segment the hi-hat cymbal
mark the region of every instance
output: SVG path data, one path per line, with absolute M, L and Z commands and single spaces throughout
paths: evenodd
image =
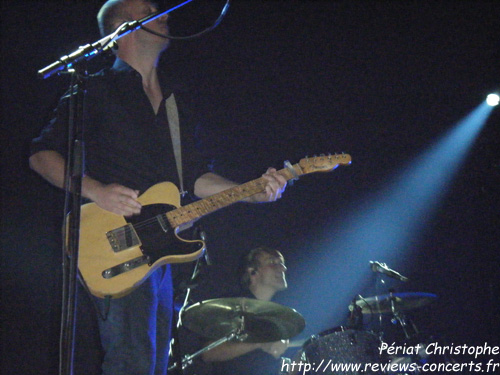
M 361 307 L 363 314 L 379 314 L 406 311 L 418 308 L 428 304 L 437 298 L 437 295 L 429 293 L 411 292 L 406 292 L 404 293 L 394 293 L 383 295 L 369 297 L 360 299 L 355 302 L 357 306 Z
M 299 334 L 305 328 L 305 321 L 301 314 L 293 309 L 276 303 L 247 298 L 222 298 L 203 301 L 195 304 L 186 309 L 182 316 L 182 321 L 185 326 L 192 331 L 207 338 L 218 339 L 235 332 L 241 333 L 242 342 L 271 342 L 291 338 Z

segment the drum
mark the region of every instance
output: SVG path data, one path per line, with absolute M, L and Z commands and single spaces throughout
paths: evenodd
M 336 327 L 314 336 L 305 343 L 303 348 L 304 354 L 312 370 L 308 374 L 331 374 L 340 375 L 347 374 L 351 375 L 361 373 L 364 375 L 371 373 L 365 370 L 363 364 L 368 363 L 380 363 L 378 346 L 380 342 L 376 335 L 367 331 L 350 329 L 343 327 Z M 335 364 L 342 364 L 351 365 L 362 364 L 358 371 L 354 368 L 334 368 Z

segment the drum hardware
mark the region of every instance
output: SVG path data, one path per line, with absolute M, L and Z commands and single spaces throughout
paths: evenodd
M 296 355 L 294 359 L 295 363 L 303 363 L 316 364 L 328 362 L 333 364 L 372 363 L 380 363 L 382 359 L 379 354 L 380 338 L 376 333 L 364 329 L 363 318 L 364 314 L 371 314 L 375 317 L 375 312 L 382 309 L 376 309 L 373 305 L 379 302 L 373 297 L 367 298 L 357 295 L 352 301 L 348 308 L 349 313 L 346 325 L 332 328 L 311 336 L 306 340 L 301 349 Z M 307 373 L 320 375 L 318 374 L 342 375 L 347 373 L 333 368 L 333 365 Z M 296 372 L 289 375 L 296 375 L 299 373 Z M 377 298 L 380 300 L 385 300 L 385 298 Z
M 177 313 L 177 320 L 175 326 L 172 330 L 172 336 L 169 345 L 169 362 L 174 364 L 168 367 L 169 373 L 174 370 L 179 371 L 180 364 L 178 365 L 182 360 L 180 350 L 180 345 L 178 333 L 182 323 L 181 318 L 190 301 L 192 289 L 197 287 L 201 273 L 202 265 L 202 258 L 198 258 L 194 264 L 189 281 L 182 281 L 179 286 L 178 289 L 183 291 L 184 295 L 182 303 L 183 304 L 177 303 L 174 297 L 174 308 Z M 206 242 L 206 233 L 202 230 L 200 225 L 197 225 L 194 229 L 193 234 L 193 238 L 199 238 Z M 211 265 L 208 257 L 208 249 L 205 249 L 204 255 L 205 265 Z
M 410 279 L 406 277 L 395 270 L 391 269 L 387 264 L 379 261 L 369 261 L 371 271 L 376 275 L 375 286 L 376 294 L 377 296 L 382 294 L 381 290 L 383 286 L 385 291 L 385 282 L 384 278 L 387 277 L 397 280 L 401 282 L 406 282 Z M 383 330 L 382 328 L 383 324 L 383 317 L 380 312 L 377 311 L 378 317 L 378 322 L 380 327 L 381 335 Z M 375 300 L 376 310 L 380 311 L 380 307 L 378 304 L 378 300 Z M 376 316 L 372 313 L 372 320 Z
M 272 342 L 291 338 L 299 334 L 305 328 L 305 321 L 301 314 L 291 308 L 283 306 L 277 303 L 247 298 L 223 298 L 209 300 L 197 303 L 185 310 L 183 317 L 183 323 L 190 330 L 204 337 L 217 339 L 239 329 L 248 335 L 243 341 L 247 342 Z
M 349 306 L 349 310 L 348 327 L 352 328 L 353 329 L 362 329 L 363 327 L 363 316 L 362 309 L 356 302 L 356 298 L 358 297 L 355 297 Z
M 370 297 L 364 298 L 360 296 L 356 303 L 361 309 L 363 315 L 378 316 L 381 323 L 383 316 L 388 316 L 391 323 L 400 327 L 404 336 L 405 345 L 410 342 L 421 342 L 422 337 L 420 332 L 413 320 L 406 315 L 407 312 L 420 308 L 429 304 L 437 299 L 437 295 L 429 293 L 411 292 L 396 293 L 393 289 L 389 289 L 387 294 L 380 294 Z M 384 356 L 380 359 L 384 361 L 387 360 L 396 365 L 402 365 L 417 364 L 426 359 L 425 353 L 421 350 L 411 355 L 396 356 L 398 355 Z M 381 342 L 388 341 L 383 339 L 385 332 L 382 328 L 379 335 Z M 419 374 L 418 366 L 415 366 L 416 370 L 412 373 Z M 420 344 L 421 348 L 425 348 L 424 344 Z
M 182 325 L 182 321 L 181 319 L 184 311 L 189 305 L 191 298 L 191 293 L 193 289 L 197 287 L 202 276 L 202 270 L 204 265 L 210 265 L 210 261 L 208 257 L 208 249 L 205 249 L 203 259 L 202 257 L 198 258 L 194 264 L 189 280 L 182 280 L 177 288 L 183 293 L 176 297 L 182 298 L 182 303 L 178 302 L 178 298 L 174 298 L 174 310 L 178 313 L 173 316 L 177 317 L 175 325 L 172 330 L 172 336 L 169 345 L 169 363 L 174 363 L 168 367 L 169 373 L 176 374 L 181 373 L 179 364 L 182 360 L 180 351 L 179 330 Z M 198 223 L 193 230 L 192 239 L 200 239 L 206 242 L 207 241 L 205 232 Z
M 246 337 L 246 334 L 241 334 L 237 332 L 232 332 L 227 335 L 217 340 L 201 349 L 194 353 L 185 355 L 182 359 L 181 367 L 183 371 L 187 367 L 192 364 L 194 359 L 203 353 L 216 347 L 228 341 L 235 339 L 239 341 L 244 341 Z M 169 368 L 169 371 L 177 367 L 177 363 L 173 368 Z
M 288 345 L 288 348 L 295 348 L 302 347 L 307 340 L 308 339 L 299 339 L 301 340 L 297 340 L 289 341 Z
M 406 316 L 404 312 L 416 309 L 424 306 L 434 301 L 437 297 L 435 294 L 414 292 L 395 293 L 394 290 L 389 290 L 389 294 L 372 296 L 365 298 L 361 297 L 356 301 L 356 305 L 360 307 L 362 314 L 378 315 L 388 314 L 392 315 L 391 323 L 400 325 L 407 340 L 413 335 L 419 334 L 419 331 L 413 321 Z M 413 332 L 411 335 L 409 331 L 410 327 Z
M 407 327 L 411 324 L 414 334 L 418 334 L 419 332 L 416 326 L 411 319 L 409 321 L 399 307 L 396 307 L 396 298 L 393 291 L 390 291 L 390 297 L 389 297 L 391 308 L 391 312 L 393 316 L 391 320 L 392 323 L 395 324 L 399 323 L 402 329 L 406 339 L 410 338 Z
M 378 273 L 387 275 L 388 277 L 396 279 L 403 282 L 407 282 L 409 279 L 398 272 L 388 267 L 387 264 L 381 262 L 375 261 L 370 261 L 370 266 L 372 271 Z
M 388 294 L 362 298 L 356 301 L 356 305 L 360 306 L 363 314 L 393 314 L 396 312 L 408 311 L 422 307 L 432 302 L 437 299 L 437 295 L 429 293 L 408 292 L 396 293 L 391 289 Z
M 247 298 L 221 298 L 199 302 L 189 307 L 183 312 L 182 321 L 185 327 L 203 337 L 216 340 L 193 354 L 184 356 L 181 365 L 183 369 L 192 364 L 194 359 L 203 353 L 231 340 L 252 343 L 262 343 L 289 339 L 299 334 L 305 327 L 305 321 L 301 314 L 295 310 L 276 303 Z M 175 364 L 174 368 L 180 365 Z

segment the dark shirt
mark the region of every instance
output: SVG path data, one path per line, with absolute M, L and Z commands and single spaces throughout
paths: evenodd
M 85 82 L 86 91 L 84 116 L 85 126 L 83 137 L 85 152 L 84 173 L 105 184 L 116 183 L 138 190 L 142 193 L 150 187 L 162 181 L 171 181 L 179 187 L 178 174 L 174 156 L 164 100 L 156 114 L 144 90 L 140 74 L 123 61 L 117 59 L 113 67 L 91 76 Z M 103 347 L 106 354 L 103 367 L 119 368 L 113 364 L 139 367 L 142 374 L 147 374 L 145 368 L 166 366 L 168 359 L 168 335 L 172 309 L 168 298 L 171 294 L 170 266 L 166 265 L 159 269 L 139 288 L 125 297 L 112 301 L 109 310 L 109 320 L 99 320 Z M 159 73 L 160 85 L 165 100 L 174 91 L 179 114 L 182 154 L 184 188 L 193 192 L 195 179 L 210 170 L 210 162 L 199 153 L 195 136 L 197 122 L 188 111 L 189 103 L 183 92 L 171 86 L 163 73 Z M 67 144 L 69 101 L 66 94 L 61 99 L 52 119 L 42 132 L 32 143 L 31 154 L 44 150 L 58 151 L 64 158 L 67 153 Z M 77 368 L 86 365 L 79 359 L 88 353 L 80 354 L 77 346 Z M 89 326 L 82 326 L 77 332 L 90 332 Z M 112 350 L 116 342 L 121 343 L 120 351 Z M 132 342 L 130 338 L 133 327 L 135 333 Z M 86 357 L 87 366 L 93 358 Z M 140 302 L 142 309 L 134 309 Z M 78 303 L 79 309 L 85 305 Z M 162 337 L 157 344 L 156 339 Z
M 90 77 L 86 83 L 85 122 L 84 138 L 85 152 L 85 173 L 104 184 L 117 183 L 142 192 L 158 182 L 169 181 L 179 186 L 178 174 L 173 153 L 164 100 L 156 115 L 143 88 L 140 74 L 123 61 L 118 58 L 112 68 L 104 70 Z M 210 161 L 202 156 L 197 147 L 195 136 L 197 122 L 189 112 L 187 100 L 181 91 L 176 91 L 175 95 L 179 113 L 181 136 L 184 187 L 192 192 L 196 178 L 210 170 Z M 67 95 L 62 98 L 50 123 L 32 143 L 32 154 L 42 150 L 56 150 L 63 155 L 67 155 L 67 137 L 68 99 Z M 167 81 L 165 75 L 160 72 L 159 79 L 164 99 L 168 98 L 174 89 Z

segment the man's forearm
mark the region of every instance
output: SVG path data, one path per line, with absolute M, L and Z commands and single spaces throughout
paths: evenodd
M 30 166 L 31 168 L 49 182 L 55 186 L 62 189 L 65 187 L 65 160 L 57 151 L 45 150 L 36 153 L 31 156 L 29 160 Z M 102 187 L 101 183 L 87 176 L 85 176 L 82 181 L 82 196 L 95 201 L 95 192 Z
M 64 188 L 65 168 L 65 161 L 63 157 L 56 151 L 44 150 L 45 151 L 40 151 L 32 155 L 29 160 L 30 168 L 39 174 L 49 182 L 55 186 L 60 188 Z
M 197 179 L 195 183 L 194 190 L 195 195 L 201 198 L 205 198 L 231 188 L 237 186 L 238 184 L 216 174 L 210 172 L 204 174 Z

